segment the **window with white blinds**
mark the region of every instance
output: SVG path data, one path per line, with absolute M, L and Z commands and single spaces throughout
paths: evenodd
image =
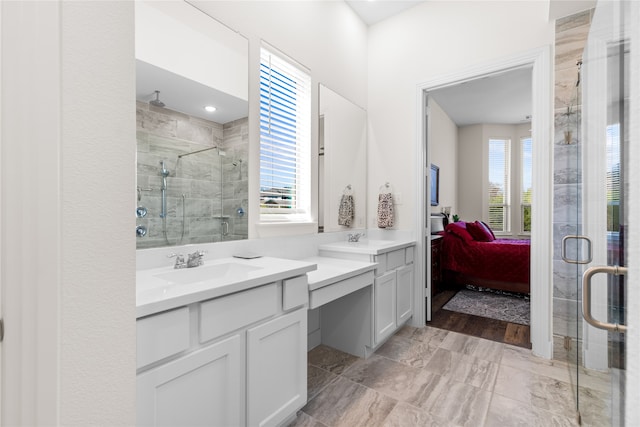
M 489 225 L 494 231 L 503 232 L 510 232 L 510 151 L 511 139 L 489 139 L 488 150 L 488 193 L 486 197 L 488 198 L 488 219 Z
M 309 73 L 264 47 L 261 50 L 260 73 L 260 206 L 261 220 L 282 220 L 305 221 L 310 220 L 310 137 L 311 103 L 311 81 Z
M 520 138 L 521 150 L 521 191 L 520 195 L 521 217 L 520 231 L 523 233 L 531 233 L 531 213 L 532 189 L 532 137 Z
M 606 180 L 607 202 L 607 231 L 612 232 L 620 232 L 620 205 L 621 183 L 621 170 L 620 166 L 621 162 L 620 145 L 620 123 L 607 126 L 606 131 Z

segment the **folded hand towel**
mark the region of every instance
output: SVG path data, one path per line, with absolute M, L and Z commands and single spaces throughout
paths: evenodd
M 380 193 L 379 198 L 377 214 L 377 223 L 379 228 L 385 228 L 392 227 L 394 222 L 393 202 L 392 193 Z
M 350 227 L 353 223 L 354 215 L 354 200 L 352 195 L 348 195 L 344 194 L 346 195 L 342 195 L 339 208 L 338 219 L 338 224 L 344 226 Z

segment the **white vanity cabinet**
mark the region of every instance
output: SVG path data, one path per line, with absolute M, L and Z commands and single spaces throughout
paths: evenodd
M 239 333 L 223 340 L 200 349 L 185 356 L 138 375 L 137 382 L 137 426 L 194 426 L 198 425 L 221 426 L 242 426 L 243 388 L 240 381 L 244 359 L 242 352 L 242 338 Z
M 298 310 L 247 330 L 247 426 L 276 426 L 307 403 L 307 360 L 306 356 L 307 338 L 307 310 Z
M 320 246 L 320 254 L 325 257 L 340 258 L 344 260 L 365 261 L 377 264 L 371 293 L 362 295 L 369 298 L 369 311 L 372 321 L 368 322 L 361 316 L 360 323 L 367 327 L 372 324 L 371 333 L 365 343 L 367 350 L 362 352 L 346 344 L 335 348 L 366 358 L 412 317 L 413 313 L 414 283 L 414 253 L 415 241 L 365 241 L 363 242 L 337 242 Z M 342 330 L 349 330 L 348 326 L 339 325 L 337 321 L 325 320 L 324 313 L 328 314 L 331 319 L 343 320 L 347 318 L 347 303 L 333 302 L 330 307 L 323 308 L 322 317 L 322 341 L 325 342 L 325 336 L 338 335 L 340 339 L 336 339 L 330 343 L 335 346 L 349 341 L 349 336 Z M 352 306 L 363 305 L 362 301 L 354 296 L 347 302 Z M 313 292 L 311 308 L 315 308 Z M 330 329 L 330 335 L 324 329 Z
M 214 298 L 143 317 L 138 319 L 137 426 L 274 426 L 282 424 L 306 403 L 307 324 L 308 288 L 306 275 L 300 275 Z
M 412 316 L 413 312 L 414 279 L 414 268 L 412 264 L 396 269 L 397 290 L 396 295 L 396 321 L 397 325 L 402 325 Z
M 379 263 L 379 267 L 376 271 L 378 275 L 375 279 L 374 286 L 374 326 L 375 330 L 374 345 L 378 345 L 382 343 L 402 326 L 413 315 L 413 294 L 414 276 L 413 255 L 407 258 L 405 252 L 408 251 L 413 252 L 414 247 L 410 247 L 375 256 L 374 261 Z M 410 264 L 406 263 L 406 259 L 410 259 Z
M 375 331 L 374 344 L 381 343 L 395 331 L 397 323 L 396 315 L 397 309 L 396 305 L 397 285 L 396 271 L 390 271 L 376 278 L 374 284 L 374 325 Z

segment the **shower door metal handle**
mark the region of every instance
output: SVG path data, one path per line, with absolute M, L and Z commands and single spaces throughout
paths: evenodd
M 627 331 L 627 326 L 614 323 L 610 323 L 602 322 L 594 318 L 591 313 L 591 278 L 596 274 L 600 273 L 611 274 L 617 276 L 627 274 L 627 268 L 618 266 L 596 266 L 587 269 L 583 274 L 582 282 L 583 318 L 591 325 L 597 328 L 615 332 L 619 332 L 623 333 Z
M 561 247 L 561 256 L 564 261 L 571 264 L 588 264 L 593 260 L 592 253 L 592 244 L 591 239 L 585 236 L 579 235 L 567 235 L 563 237 Z M 572 239 L 579 240 L 585 240 L 588 244 L 588 258 L 583 260 L 573 259 L 567 258 L 567 242 Z

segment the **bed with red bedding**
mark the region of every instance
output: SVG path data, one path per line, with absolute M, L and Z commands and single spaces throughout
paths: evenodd
M 442 266 L 444 279 L 448 282 L 463 285 L 470 284 L 487 288 L 511 292 L 530 293 L 530 240 L 496 239 L 491 230 L 486 224 L 477 221 L 473 223 L 467 222 L 457 222 L 446 225 L 442 245 Z

